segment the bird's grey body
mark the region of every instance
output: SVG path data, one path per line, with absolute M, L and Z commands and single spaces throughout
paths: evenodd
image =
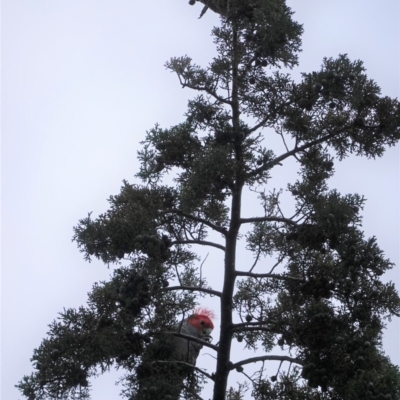
M 194 365 L 201 349 L 202 349 L 203 345 L 197 342 L 189 340 L 185 338 L 177 336 L 174 336 L 174 346 L 176 350 L 176 359 Z M 203 332 L 199 330 L 193 325 L 189 324 L 187 320 L 185 320 L 180 323 L 174 325 L 173 330 L 179 333 L 199 338 L 200 339 L 206 339 L 209 335 L 210 332 Z
M 210 318 L 211 314 L 206 311 L 202 310 L 203 314 L 196 313 L 171 327 L 168 331 L 163 333 L 149 345 L 142 357 L 141 363 L 137 369 L 137 379 L 138 387 L 134 399 L 137 400 L 153 400 L 157 398 L 167 398 L 173 400 L 178 400 L 184 386 L 184 381 L 194 371 L 190 366 L 195 366 L 198 355 L 203 346 L 201 343 L 173 334 L 177 333 L 208 341 L 211 339 L 210 335 L 214 327 Z

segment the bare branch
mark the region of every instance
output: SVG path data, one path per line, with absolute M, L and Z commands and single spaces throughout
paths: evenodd
M 285 257 L 281 255 L 278 258 L 277 262 L 275 263 L 269 272 L 270 275 L 278 265 L 283 261 Z
M 231 370 L 235 369 L 240 366 L 256 362 L 263 361 L 282 361 L 280 362 L 286 361 L 300 365 L 303 365 L 303 362 L 301 360 L 287 356 L 286 356 L 265 355 L 267 356 L 262 356 L 250 358 L 243 360 L 232 365 L 228 368 Z
M 250 133 L 255 131 L 262 127 L 265 127 L 266 122 L 271 119 L 271 115 L 269 113 L 268 115 L 261 120 L 261 121 L 251 128 L 249 130 Z M 301 97 L 297 97 L 299 98 L 296 98 L 291 101 L 281 103 L 281 104 L 277 109 L 276 107 L 276 112 L 282 112 L 285 108 L 287 106 L 298 101 Z M 249 70 L 251 66 L 251 63 L 257 59 L 257 57 L 253 57 L 250 61 L 250 62 L 246 70 Z
M 269 322 L 264 321 L 260 322 L 249 322 L 233 324 L 232 327 L 233 330 L 240 329 L 244 327 L 253 327 L 266 328 L 266 325 L 271 324 L 275 324 L 278 322 L 276 321 L 271 321 Z M 267 329 L 269 329 L 268 327 Z
M 209 374 L 200 368 L 188 363 L 181 361 L 175 361 L 177 360 L 169 361 L 158 360 L 153 363 L 170 364 L 179 364 L 188 366 L 199 372 L 208 378 L 214 381 L 215 379 Z
M 201 245 L 214 247 L 219 249 L 225 252 L 225 247 L 219 244 L 213 242 L 197 240 L 179 240 L 171 242 L 171 245 L 178 244 L 197 244 Z
M 184 338 L 198 343 L 204 345 L 202 346 L 208 347 L 214 350 L 214 351 L 218 351 L 218 346 L 212 344 L 199 338 L 194 337 L 194 336 L 183 334 L 179 332 L 171 332 L 173 331 L 165 333 L 173 335 L 175 336 Z
M 253 264 L 252 267 L 251 267 L 249 272 L 251 273 L 251 272 L 255 267 L 256 266 L 261 254 L 261 248 L 259 243 L 258 247 L 259 246 L 257 253 L 257 255 Z
M 200 91 L 204 91 L 209 94 L 217 100 L 222 103 L 230 105 L 232 104 L 232 102 L 220 96 L 214 91 L 210 89 L 205 86 L 203 87 L 199 87 L 193 86 L 189 84 L 184 83 L 183 85 L 182 83 L 182 87 L 186 87 L 190 88 L 194 90 Z
M 296 146 L 295 148 L 278 157 L 271 161 L 270 165 L 272 167 L 287 158 L 298 153 L 323 142 L 332 138 L 338 135 L 350 127 L 344 127 L 338 131 L 324 136 L 318 139 L 314 140 L 299 147 Z
M 227 230 L 205 219 L 193 215 L 185 212 L 178 209 L 169 209 L 171 210 L 167 210 L 160 212 L 163 214 L 167 214 L 172 213 L 183 216 L 194 221 L 196 221 L 203 224 L 208 226 L 214 230 L 221 233 L 221 234 L 225 235 L 227 234 Z
M 199 270 L 200 268 L 200 282 L 202 282 L 202 268 L 205 262 L 208 257 L 209 253 L 208 252 L 204 260 L 201 262 L 200 266 Z
M 303 202 L 303 203 L 299 209 L 295 213 L 291 218 L 290 216 L 290 219 L 294 219 L 296 217 L 301 213 L 303 209 L 306 205 L 306 202 Z M 302 219 L 300 219 L 296 222 L 298 222 Z
M 282 211 L 279 203 L 277 203 L 277 207 L 280 214 L 283 219 L 284 217 L 284 215 Z
M 179 283 L 182 285 L 182 283 L 179 271 L 177 266 L 175 263 L 174 267 L 176 272 L 176 274 L 178 278 Z
M 230 105 L 233 104 L 228 100 L 223 98 L 216 93 L 216 92 L 205 86 L 195 86 L 182 81 L 181 76 L 177 73 L 179 81 L 183 88 L 187 87 L 198 91 L 204 91 L 209 94 L 217 100 L 222 103 Z
M 304 278 L 298 278 L 287 275 L 275 274 L 267 273 L 261 274 L 248 272 L 242 271 L 237 271 L 235 272 L 236 276 L 244 276 L 258 278 L 271 278 L 279 280 L 284 280 L 289 281 L 289 280 L 293 281 L 304 282 Z
M 283 132 L 283 129 L 280 129 L 279 135 L 281 136 L 283 142 L 287 152 L 289 151 L 289 149 L 286 142 Z
M 264 126 L 266 122 L 270 119 L 270 115 L 269 115 L 263 119 L 257 124 L 248 130 L 249 133 L 255 132 L 255 131 Z
M 257 327 L 249 327 L 243 326 L 245 327 L 235 329 L 234 332 L 238 332 L 242 333 L 247 332 L 269 332 L 280 333 L 280 331 L 278 332 L 274 329 L 266 327 L 261 327 L 263 326 Z
M 270 217 L 266 216 L 264 217 L 242 218 L 240 220 L 240 224 L 246 223 L 265 222 L 281 222 L 295 226 L 297 226 L 297 223 L 291 219 L 279 217 Z
M 283 362 L 283 361 L 282 359 L 279 365 L 278 370 L 275 375 L 278 375 L 279 372 Z M 290 365 L 292 364 L 291 362 Z
M 203 292 L 212 295 L 220 297 L 222 296 L 222 293 L 221 292 L 210 289 L 200 287 L 196 287 L 186 286 L 180 285 L 182 286 L 177 286 L 167 287 L 160 290 L 164 291 L 183 290 L 192 291 Z
M 248 177 L 253 177 L 267 169 L 271 169 L 276 165 L 282 165 L 280 162 L 291 156 L 295 156 L 299 152 L 303 151 L 307 149 L 330 139 L 333 138 L 349 128 L 349 126 L 343 128 L 338 131 L 329 134 L 305 144 L 303 146 L 297 147 L 297 141 L 295 147 L 291 150 L 272 160 L 268 163 L 254 170 L 249 173 Z

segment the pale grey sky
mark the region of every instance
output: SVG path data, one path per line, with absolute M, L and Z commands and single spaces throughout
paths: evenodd
M 157 122 L 165 128 L 182 121 L 187 100 L 195 94 L 181 88 L 175 76 L 162 66 L 170 57 L 188 54 L 200 65 L 205 65 L 214 54 L 210 30 L 219 19 L 210 11 L 199 21 L 200 5 L 189 7 L 187 0 L 157 0 L 142 2 L 135 0 L 3 0 L 1 4 L 2 50 L 1 80 L 2 178 L 1 373 L 1 399 L 14 400 L 22 398 L 13 385 L 32 369 L 29 359 L 47 332 L 47 326 L 64 307 L 77 307 L 85 303 L 87 293 L 95 281 L 108 279 L 111 271 L 99 262 L 85 263 L 71 239 L 73 226 L 91 210 L 95 215 L 106 210 L 108 196 L 118 193 L 123 179 L 133 182 L 138 167 L 136 152 L 146 131 Z M 334 2 L 289 0 L 297 21 L 304 24 L 303 51 L 294 75 L 319 69 L 323 57 L 347 53 L 351 59 L 363 59 L 369 76 L 381 86 L 383 95 L 399 98 L 399 0 L 338 0 Z M 330 185 L 343 193 L 357 192 L 365 195 L 368 200 L 364 213 L 365 236 L 376 235 L 385 254 L 399 266 L 399 145 L 375 161 L 351 157 L 339 165 Z M 93 400 L 114 399 L 121 388 L 113 386 L 117 373 L 93 381 Z M 399 320 L 395 319 L 385 334 L 384 347 L 394 363 L 400 364 L 399 339 Z M 281 169 L 270 183 L 277 187 L 284 185 L 287 170 Z M 383 278 L 395 281 L 400 289 L 399 267 Z M 209 262 L 218 259 L 210 257 L 204 266 L 214 273 L 219 268 Z M 212 370 L 212 359 L 204 355 L 199 361 Z M 250 216 L 254 205 L 247 202 L 243 213 Z M 218 275 L 208 280 L 219 284 Z M 233 376 L 233 384 L 239 377 Z

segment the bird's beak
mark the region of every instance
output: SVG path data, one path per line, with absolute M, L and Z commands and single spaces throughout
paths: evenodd
M 211 332 L 212 334 L 212 329 L 210 328 L 204 328 L 202 331 L 202 337 L 205 341 L 210 342 L 212 341 Z
M 209 336 L 204 337 L 203 340 L 208 343 L 211 343 L 213 338 L 211 338 L 213 337 L 209 335 Z

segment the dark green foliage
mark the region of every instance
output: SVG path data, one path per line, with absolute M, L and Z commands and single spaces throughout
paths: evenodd
M 353 400 L 366 398 L 369 399 L 398 399 L 400 394 L 400 376 L 398 368 L 391 365 L 387 358 L 377 353 L 374 359 L 374 363 L 367 372 L 361 370 L 354 379 L 347 380 L 340 388 L 339 392 L 328 389 L 325 384 L 330 379 L 325 375 L 326 370 L 312 363 L 304 365 L 301 372 L 299 368 L 295 367 L 290 373 L 282 373 L 277 376 L 271 376 L 270 381 L 266 380 L 261 380 L 254 386 L 253 393 L 254 399 L 259 400 L 273 400 L 280 398 L 295 400 L 319 400 L 322 398 L 325 400 L 333 400 L 346 399 Z M 312 379 L 316 379 L 322 382 L 322 393 L 315 390 L 317 383 Z M 307 384 L 301 383 L 301 376 L 311 377 Z
M 166 187 L 162 187 L 155 190 L 129 184 L 125 182 L 119 195 L 110 197 L 109 201 L 111 205 L 110 210 L 105 214 L 100 215 L 94 222 L 90 215 L 79 222 L 79 226 L 74 228 L 75 232 L 74 238 L 82 252 L 86 253 L 85 258 L 90 261 L 90 256 L 95 256 L 107 263 L 114 262 L 133 252 L 142 252 L 152 258 L 164 260 L 168 257 L 168 243 L 159 235 L 158 220 L 158 211 L 173 202 L 173 191 Z
M 69 309 L 60 314 L 59 319 L 51 324 L 48 338 L 44 340 L 39 348 L 35 350 L 32 359 L 37 371 L 20 383 L 21 390 L 25 393 L 35 393 L 36 398 L 43 399 L 69 395 L 74 396 L 79 394 L 80 398 L 88 398 L 88 379 L 110 369 L 113 365 L 133 372 L 138 366 L 145 348 L 149 346 L 151 342 L 149 333 L 161 326 L 168 327 L 173 321 L 177 305 L 184 312 L 192 307 L 191 295 L 180 296 L 175 293 L 163 293 L 169 274 L 161 264 L 151 259 L 138 259 L 130 268 L 117 268 L 110 282 L 95 284 L 89 296 L 87 308 L 82 307 L 77 310 Z M 150 307 L 156 312 L 151 319 L 144 318 L 144 310 Z M 162 314 L 158 311 L 162 300 Z M 131 383 L 136 380 L 131 377 Z
M 36 371 L 17 385 L 28 399 L 89 398 L 89 378 L 107 370 L 113 365 L 126 370 L 123 394 L 130 399 L 144 400 L 162 397 L 172 400 L 197 398 L 202 382 L 200 372 L 174 361 L 164 334 L 170 325 L 192 312 L 200 297 L 210 293 L 196 255 L 191 249 L 192 245 L 212 246 L 224 252 L 224 264 L 218 268 L 224 275 L 223 291 L 211 293 L 220 297 L 220 334 L 214 381 L 214 400 L 238 400 L 243 398 L 246 386 L 228 390 L 227 379 L 231 370 L 246 374 L 246 363 L 281 361 L 278 371 L 265 370 L 262 365 L 251 381 L 253 399 L 328 400 L 400 399 L 400 372 L 381 351 L 381 339 L 385 320 L 400 314 L 400 299 L 393 284 L 381 282 L 381 276 L 393 266 L 378 246 L 375 238 L 365 238 L 361 228 L 361 214 L 365 200 L 359 194 L 344 194 L 329 189 L 328 180 L 335 172 L 335 163 L 352 154 L 372 158 L 382 156 L 386 147 L 395 145 L 400 137 L 400 106 L 397 100 L 381 96 L 379 86 L 367 77 L 361 61 L 351 61 L 346 55 L 324 60 L 319 71 L 303 74 L 300 83 L 272 68 L 295 66 L 300 49 L 302 26 L 292 20 L 292 13 L 283 0 L 226 2 L 221 0 L 209 7 L 223 16 L 221 26 L 212 29 L 218 54 L 207 67 L 196 66 L 188 56 L 171 59 L 165 66 L 177 75 L 182 86 L 196 90 L 199 94 L 189 102 L 184 122 L 167 129 L 156 126 L 148 131 L 138 155 L 142 165 L 137 175 L 143 183 L 132 185 L 125 181 L 119 195 L 109 197 L 110 209 L 96 218 L 88 216 L 74 228 L 74 239 L 88 261 L 92 256 L 117 266 L 110 280 L 94 286 L 86 308 L 63 311 L 32 358 Z M 287 193 L 292 195 L 295 211 L 290 217 L 281 207 L 282 188 L 271 188 L 271 170 L 293 157 L 298 164 L 298 180 L 286 183 Z M 263 213 L 257 218 L 241 219 L 242 195 L 247 188 L 258 194 Z M 257 358 L 232 364 L 230 352 L 233 337 L 249 349 L 257 350 Z M 254 256 L 253 265 L 236 265 L 236 253 L 242 237 L 246 239 L 246 250 Z M 270 145 L 269 136 L 272 129 L 282 137 L 287 150 L 279 155 Z M 271 355 L 276 345 L 288 352 L 287 356 Z M 263 257 L 270 269 L 255 270 Z M 162 181 L 168 174 L 174 185 L 166 186 Z M 280 368 L 288 360 L 290 367 Z
M 178 399 L 181 391 L 186 388 L 187 392 L 186 395 L 188 399 L 193 395 L 192 391 L 196 391 L 200 386 L 193 373 L 193 369 L 188 365 L 174 360 L 174 349 L 172 341 L 173 337 L 168 335 L 157 335 L 151 345 L 149 345 L 147 351 L 142 359 L 142 363 L 137 366 L 135 375 L 132 379 L 137 387 L 137 394 L 132 397 L 142 400 L 151 400 L 155 398 L 163 398 Z M 186 387 L 183 383 L 186 378 Z

